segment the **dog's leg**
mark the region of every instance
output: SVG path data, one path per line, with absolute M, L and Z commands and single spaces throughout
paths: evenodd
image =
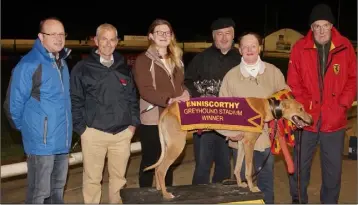
M 165 181 L 165 179 L 167 171 L 169 168 L 176 160 L 180 155 L 182 152 L 185 146 L 185 141 L 180 143 L 176 142 L 179 144 L 173 144 L 169 146 L 165 157 L 163 160 L 163 162 L 159 165 L 158 169 L 158 173 L 159 183 L 161 184 L 163 197 L 166 199 L 169 199 L 174 198 L 174 195 L 166 190 Z
M 248 185 L 250 189 L 250 191 L 254 192 L 258 192 L 260 191 L 258 187 L 253 185 L 252 177 L 253 171 L 253 160 L 254 148 L 256 141 L 259 136 L 259 134 L 255 133 L 246 132 L 243 141 L 244 145 L 245 157 L 245 176 L 247 180 Z
M 174 198 L 173 194 L 168 192 L 166 188 L 165 181 L 166 174 L 168 169 L 176 160 L 180 155 L 185 147 L 187 131 L 182 130 L 179 123 L 177 119 L 174 115 L 168 114 L 164 122 L 163 120 L 161 126 L 162 126 L 163 134 L 166 140 L 165 139 L 166 148 L 165 155 L 162 162 L 157 168 L 157 178 L 162 191 L 162 194 L 165 199 L 169 199 Z
M 247 186 L 247 184 L 241 180 L 241 174 L 240 174 L 242 167 L 242 165 L 244 157 L 245 154 L 243 145 L 242 141 L 238 141 L 238 147 L 235 170 L 234 169 L 234 173 L 236 177 L 238 186 L 244 188 L 248 187 Z
M 158 168 L 159 167 L 155 168 L 155 180 L 156 188 L 158 191 L 161 190 L 160 184 L 159 181 L 158 172 Z

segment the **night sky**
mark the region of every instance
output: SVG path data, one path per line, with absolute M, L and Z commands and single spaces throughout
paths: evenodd
M 292 28 L 304 34 L 309 30 L 308 20 L 311 9 L 317 2 L 324 2 L 330 5 L 336 18 L 338 17 L 338 0 L 328 0 L 324 1 L 312 0 L 261 1 L 249 0 L 223 1 L 214 0 L 213 2 L 205 1 L 190 1 L 190 3 L 183 1 L 160 1 L 156 0 L 139 2 L 134 0 L 102 1 L 95 0 L 79 1 L 74 0 L 46 1 L 30 1 L 4 0 L 1 7 L 2 17 L 1 33 L 2 39 L 10 38 L 29 39 L 36 39 L 39 21 L 45 17 L 56 16 L 63 21 L 69 39 L 83 39 L 89 36 L 94 36 L 97 26 L 105 22 L 110 23 L 117 27 L 120 38 L 124 35 L 146 35 L 150 23 L 156 18 L 165 18 L 172 24 L 178 40 L 183 41 L 193 41 L 201 39 L 211 40 L 210 23 L 218 17 L 232 17 L 236 23 L 236 36 L 245 31 L 253 31 L 263 35 L 282 28 Z M 340 32 L 352 40 L 357 40 L 357 0 L 340 0 Z M 265 1 L 267 6 L 267 25 L 265 30 Z

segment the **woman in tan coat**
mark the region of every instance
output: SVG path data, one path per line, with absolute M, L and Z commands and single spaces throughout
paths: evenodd
M 219 96 L 222 97 L 251 97 L 266 98 L 283 89 L 289 89 L 285 82 L 285 79 L 281 71 L 275 66 L 261 60 L 259 54 L 261 49 L 260 44 L 260 36 L 254 33 L 249 33 L 239 37 L 239 50 L 242 56 L 242 59 L 240 64 L 229 71 L 224 78 L 221 86 Z M 257 186 L 264 194 L 264 200 L 266 204 L 274 204 L 274 192 L 273 179 L 274 157 L 270 155 L 264 166 L 258 175 L 257 180 Z M 270 143 L 268 131 L 266 123 L 262 134 L 259 137 L 255 145 L 254 160 L 255 169 L 258 170 L 270 152 Z M 228 145 L 234 148 L 234 163 L 236 162 L 237 150 L 237 143 L 233 143 L 232 141 L 242 140 L 242 136 L 236 136 L 231 139 Z M 241 177 L 245 178 L 242 172 Z
M 161 112 L 171 103 L 177 101 L 184 101 L 189 100 L 190 96 L 183 84 L 184 80 L 184 66 L 182 62 L 182 49 L 178 47 L 172 27 L 168 21 L 160 19 L 156 19 L 149 28 L 148 35 L 150 45 L 148 49 L 137 57 L 133 69 L 134 78 L 140 95 L 141 124 L 137 132 L 140 139 L 142 150 L 142 159 L 139 172 L 139 183 L 140 187 L 151 187 L 153 183 L 154 170 L 143 172 L 143 169 L 155 163 L 159 158 L 161 151 L 158 129 L 158 122 Z M 173 170 L 169 167 L 166 178 L 166 186 L 172 186 L 173 176 Z

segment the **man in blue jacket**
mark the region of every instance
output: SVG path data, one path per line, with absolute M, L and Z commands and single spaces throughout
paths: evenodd
M 69 89 L 69 73 L 65 58 L 69 55 L 70 51 L 64 47 L 66 34 L 62 23 L 57 18 L 48 18 L 40 22 L 40 30 L 34 44 L 32 49 L 21 59 L 13 70 L 4 106 L 5 111 L 12 126 L 21 132 L 24 148 L 27 156 L 28 176 L 28 186 L 26 199 L 25 203 L 33 203 L 37 204 L 46 203 L 64 203 L 63 199 L 64 187 L 66 183 L 68 168 L 68 155 L 72 139 L 72 126 L 71 105 Z

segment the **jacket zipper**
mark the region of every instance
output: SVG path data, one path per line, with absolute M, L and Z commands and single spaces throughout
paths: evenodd
M 326 66 L 326 71 L 332 62 L 333 56 L 338 53 L 346 49 L 346 47 L 341 47 L 343 48 L 339 47 L 334 50 L 337 50 L 333 52 L 332 52 L 330 56 L 329 54 L 327 60 L 329 60 Z M 338 49 L 339 48 L 339 51 Z
M 320 94 L 320 103 L 322 103 L 323 99 L 324 85 L 324 81 L 325 75 L 322 76 L 322 72 L 320 62 L 318 58 L 319 70 L 319 76 Z M 346 48 L 347 47 L 340 48 L 342 47 L 336 47 L 338 48 L 333 49 L 337 51 L 335 51 L 331 53 L 328 53 L 327 59 L 328 61 L 325 67 L 325 69 L 326 71 L 329 67 L 332 61 L 334 55 L 340 52 Z M 316 127 L 319 133 L 320 130 L 321 118 L 321 110 L 320 108 L 320 112 L 317 125 Z M 323 64 L 325 60 L 323 54 L 323 60 L 322 58 Z M 323 53 L 324 51 L 324 46 L 323 48 Z M 319 57 L 319 54 L 318 55 Z
M 47 135 L 48 123 L 48 119 L 46 115 L 44 122 L 44 127 L 43 142 L 45 144 L 47 144 Z
M 328 54 L 327 58 L 327 62 L 325 68 L 325 72 L 327 71 L 329 67 L 332 62 L 333 58 L 333 56 L 345 49 L 347 47 L 339 47 L 333 50 L 337 50 L 333 52 Z M 321 76 L 322 81 L 321 79 L 322 84 L 321 97 L 321 103 L 323 100 L 323 96 L 324 84 L 324 80 L 325 76 L 324 73 L 322 77 Z M 323 63 L 325 59 L 324 58 L 323 56 Z M 323 48 L 324 50 L 324 47 Z
M 322 80 L 324 78 L 326 69 L 327 67 L 326 68 L 327 65 L 325 61 L 325 46 L 323 46 L 323 50 L 322 61 L 323 65 L 325 65 L 325 70 L 321 71 L 323 70 L 320 71 L 324 73 L 321 73 Z M 320 66 L 320 69 L 323 69 L 321 67 L 323 66 Z M 327 60 L 329 56 L 329 55 L 328 53 Z
M 66 147 L 70 146 L 68 144 L 69 141 L 68 138 L 68 117 L 67 108 L 65 109 L 66 119 Z M 64 87 L 62 79 L 62 76 L 59 68 L 56 63 L 58 73 L 59 75 L 60 80 L 62 88 L 62 92 L 64 96 Z

